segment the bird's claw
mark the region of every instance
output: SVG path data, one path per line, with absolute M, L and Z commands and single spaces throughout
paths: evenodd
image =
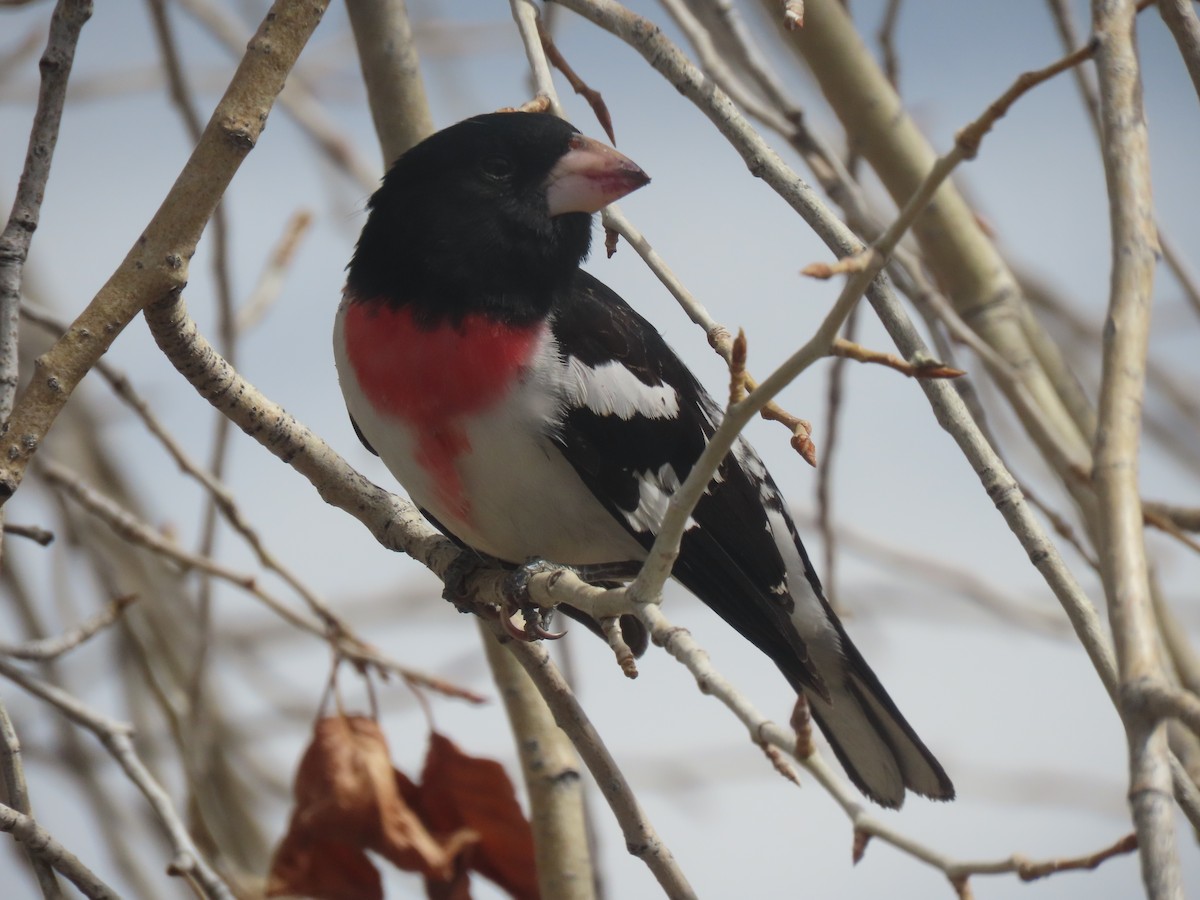
M 562 571 L 565 567 L 539 559 L 532 559 L 512 571 L 506 580 L 504 592 L 508 601 L 507 607 L 500 612 L 506 631 L 515 639 L 530 642 L 538 640 L 557 640 L 565 636 L 566 631 L 556 632 L 547 629 L 553 613 L 553 609 L 543 609 L 532 603 L 529 593 L 529 584 L 534 576 Z M 520 612 L 525 624 L 523 630 L 512 623 L 511 612 Z
M 525 642 L 532 642 L 538 640 L 558 640 L 566 635 L 567 631 L 555 632 L 550 631 L 541 624 L 542 611 L 529 607 L 518 610 L 525 620 L 525 628 L 519 628 L 512 620 L 511 615 L 506 615 L 504 610 L 499 611 L 499 615 L 506 632 L 514 639 Z

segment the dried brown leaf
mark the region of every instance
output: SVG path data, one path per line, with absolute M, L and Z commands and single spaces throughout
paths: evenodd
M 471 867 L 503 888 L 518 900 L 535 900 L 539 897 L 532 831 L 519 806 L 513 786 L 503 767 L 496 761 L 467 755 L 446 737 L 433 732 L 420 786 L 421 808 L 429 828 L 437 832 L 466 828 L 478 833 L 481 841 L 472 851 Z
M 294 786 L 295 806 L 288 831 L 273 860 L 270 881 L 272 894 L 289 893 L 339 900 L 343 897 L 379 897 L 378 874 L 362 851 L 371 849 L 399 867 L 438 880 L 450 882 L 456 874 L 455 858 L 478 837 L 472 832 L 452 829 L 441 841 L 429 832 L 411 802 L 420 792 L 406 777 L 392 767 L 385 738 L 376 722 L 368 717 L 336 716 L 317 721 L 312 740 L 299 764 Z M 343 865 L 354 882 L 348 893 L 337 892 L 338 873 Z
M 379 872 L 361 849 L 338 841 L 320 840 L 305 832 L 290 830 L 274 855 L 265 893 L 266 897 L 296 895 L 324 900 L 383 900 L 383 891 Z

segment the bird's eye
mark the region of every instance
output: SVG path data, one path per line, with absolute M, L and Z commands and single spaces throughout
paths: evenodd
M 498 181 L 505 180 L 511 177 L 514 170 L 514 166 L 511 160 L 506 157 L 499 156 L 486 158 L 481 165 L 481 169 L 484 175 L 490 179 Z

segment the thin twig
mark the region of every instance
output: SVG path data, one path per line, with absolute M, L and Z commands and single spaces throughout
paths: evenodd
M 888 0 L 877 36 L 882 53 L 885 74 L 893 87 L 899 94 L 899 60 L 895 48 L 895 34 L 897 27 L 901 5 L 901 0 Z
M 281 237 L 272 250 L 255 286 L 237 311 L 236 328 L 242 334 L 257 326 L 282 292 L 286 273 L 303 238 L 313 222 L 312 213 L 306 210 L 300 210 L 291 216 Z
M 1199 100 L 1200 98 L 1200 22 L 1190 0 L 1156 0 L 1160 15 L 1175 39 Z
M 152 775 L 138 755 L 132 741 L 132 730 L 130 726 L 97 713 L 71 694 L 30 674 L 0 657 L 0 675 L 52 706 L 77 725 L 93 733 L 146 799 L 171 842 L 174 857 L 168 869 L 171 874 L 183 876 L 200 889 L 204 897 L 219 900 L 233 900 L 233 894 L 201 855 L 167 793 Z
M 124 539 L 157 553 L 185 568 L 203 572 L 245 590 L 290 624 L 328 641 L 338 653 L 355 662 L 393 673 L 414 684 L 476 703 L 484 702 L 485 698 L 440 679 L 411 669 L 383 656 L 374 648 L 354 635 L 335 615 L 317 622 L 293 609 L 262 586 L 255 575 L 236 571 L 209 557 L 201 556 L 177 545 L 128 511 L 90 487 L 75 473 L 51 461 L 42 462 L 43 474 L 51 484 L 63 490 L 69 497 L 106 524 Z
M 83 802 L 76 808 L 81 812 L 89 806 L 96 820 L 110 825 L 97 831 L 105 845 L 116 871 L 120 872 L 134 896 L 154 896 L 157 892 L 147 874 L 147 868 L 156 865 L 133 846 L 136 840 L 134 829 L 128 827 L 130 810 L 106 790 L 98 770 L 102 758 L 87 747 L 80 732 L 64 719 L 56 718 L 53 723 L 56 736 L 55 757 L 63 768 L 63 776 L 74 781 Z M 35 601 L 16 567 L 10 561 L 0 572 L 9 606 L 25 632 L 35 638 L 48 636 Z M 52 660 L 39 666 L 47 678 L 57 681 L 58 664 Z
M 818 469 L 815 492 L 817 525 L 821 536 L 824 563 L 820 571 L 825 594 L 835 612 L 843 609 L 837 587 L 837 539 L 835 535 L 832 496 L 833 472 L 839 435 L 844 393 L 847 359 L 837 356 L 829 368 L 825 427 L 822 435 L 824 444 L 823 463 Z M 854 341 L 861 306 L 856 306 L 846 321 L 842 334 L 845 340 Z
M 193 93 L 187 80 L 164 0 L 147 0 L 167 79 L 168 95 L 180 114 L 191 142 L 198 144 L 204 125 L 195 107 Z M 238 332 L 236 328 L 229 260 L 229 233 L 225 204 L 223 200 L 217 204 L 212 217 L 213 252 L 212 262 L 217 311 L 217 331 L 223 355 L 235 362 Z M 204 719 L 211 714 L 204 696 L 208 658 L 214 642 L 211 638 L 212 627 L 213 583 L 211 577 L 201 576 L 195 606 L 195 625 L 198 630 L 188 687 L 191 731 L 198 733 L 203 731 Z M 217 415 L 215 419 L 208 468 L 214 479 L 222 479 L 229 452 L 231 425 L 225 417 Z M 212 556 L 216 544 L 219 515 L 216 501 L 210 494 L 204 503 L 197 554 L 207 557 Z
M 36 861 L 36 865 L 49 867 L 57 871 L 74 884 L 89 900 L 119 900 L 119 895 L 29 815 L 21 812 L 4 803 L 0 803 L 0 830 L 10 832 Z M 50 898 L 63 896 L 55 883 L 54 893 L 47 893 L 43 882 L 43 897 Z
M 54 532 L 35 526 L 18 525 L 5 522 L 3 526 L 3 534 L 10 534 L 31 540 L 44 547 L 48 546 L 55 541 Z
M 35 640 L 19 644 L 0 642 L 0 655 L 25 660 L 45 661 L 56 658 L 82 644 L 117 621 L 127 607 L 138 599 L 132 595 L 125 595 L 111 602 L 102 610 L 82 623 L 54 637 Z
M 913 378 L 956 378 L 966 375 L 965 371 L 949 366 L 935 359 L 924 359 L 911 362 L 900 358 L 893 354 L 872 350 L 848 340 L 836 338 L 831 348 L 830 355 L 865 363 L 882 365 Z
M 0 805 L 5 810 L 11 809 L 17 815 L 30 816 L 32 811 L 30 804 L 21 755 L 20 740 L 2 699 L 0 699 L 0 776 L 4 786 L 3 797 L 9 806 Z M 37 839 L 28 834 L 23 835 L 10 828 L 18 839 L 34 873 L 44 900 L 62 900 L 63 894 L 55 876 L 52 861 L 40 852 Z
M 728 365 L 732 360 L 733 337 L 728 328 L 717 322 L 662 258 L 643 235 L 620 211 L 614 203 L 603 211 L 602 218 L 605 228 L 617 232 L 638 254 L 694 322 L 705 330 L 709 343 Z M 759 413 L 764 420 L 781 422 L 792 434 L 791 445 L 810 465 L 816 465 L 816 452 L 810 440 L 810 423 L 793 414 L 771 401 Z M 746 391 L 753 391 L 759 384 L 747 371 L 744 380 Z
M 22 274 L 34 231 L 38 228 L 41 207 L 57 142 L 65 97 L 77 43 L 83 27 L 92 14 L 92 0 L 60 0 L 52 16 L 46 49 L 39 64 L 42 78 L 25 160 L 11 212 L 0 238 L 0 423 L 6 422 L 12 410 L 18 381 L 19 308 Z
M 615 146 L 616 142 L 611 116 L 601 94 L 589 86 L 571 67 L 558 49 L 539 15 L 537 19 L 537 32 L 548 61 L 563 74 L 574 91 L 586 100 L 611 143 Z
M 956 134 L 956 144 L 968 159 L 973 159 L 983 138 L 999 119 L 1005 116 L 1014 103 L 1030 90 L 1063 72 L 1073 68 L 1096 55 L 1098 44 L 1096 40 L 1092 40 L 1053 63 L 1040 69 L 1022 73 L 1004 94 L 991 104 L 983 114 Z

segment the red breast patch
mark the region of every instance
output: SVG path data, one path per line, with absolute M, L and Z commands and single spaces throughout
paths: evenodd
M 509 391 L 527 365 L 545 325 L 512 326 L 496 322 L 485 314 L 468 314 L 458 324 L 444 323 L 428 329 L 415 323 L 410 308 L 377 303 L 350 302 L 345 312 L 344 329 L 347 354 L 363 393 L 379 413 L 404 420 L 416 429 L 418 436 L 416 460 L 432 477 L 440 500 L 463 521 L 469 520 L 470 508 L 463 491 L 455 460 L 472 449 L 460 418 L 490 408 Z

